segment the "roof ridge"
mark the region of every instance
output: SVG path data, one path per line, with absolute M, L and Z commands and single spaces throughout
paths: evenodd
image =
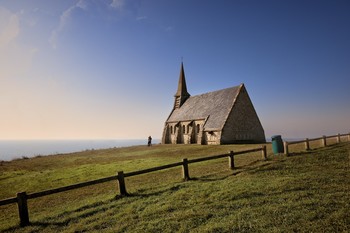
M 191 96 L 188 98 L 198 97 L 196 96 L 201 96 L 214 93 L 217 92 L 225 91 L 229 89 L 238 88 L 240 88 L 242 84 L 239 85 L 230 87 L 222 89 L 217 90 L 204 93 L 196 95 Z

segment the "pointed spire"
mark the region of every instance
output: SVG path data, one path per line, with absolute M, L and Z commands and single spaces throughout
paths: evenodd
M 186 80 L 185 79 L 185 75 L 184 71 L 183 62 L 181 62 L 180 74 L 179 76 L 178 87 L 177 91 L 175 95 L 175 101 L 174 108 L 179 108 L 190 96 L 190 95 L 187 90 Z
M 185 96 L 189 97 L 190 95 L 187 91 L 187 87 L 186 83 L 184 70 L 183 63 L 182 61 L 181 65 L 179 79 L 178 83 L 178 87 L 177 91 L 175 95 L 175 97 Z

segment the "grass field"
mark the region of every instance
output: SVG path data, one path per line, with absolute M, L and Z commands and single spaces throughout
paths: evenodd
M 350 218 L 349 214 L 350 204 L 350 143 L 343 143 L 300 153 L 295 153 L 289 157 L 281 155 L 272 155 L 270 145 L 268 145 L 268 161 L 261 161 L 261 152 L 235 156 L 236 169 L 232 171 L 228 167 L 227 159 L 222 159 L 189 165 L 191 180 L 183 183 L 180 167 L 134 177 L 126 178 L 126 185 L 131 197 L 119 198 L 117 181 L 113 181 L 27 201 L 32 225 L 24 228 L 18 228 L 18 216 L 16 204 L 0 207 L 0 232 L 89 232 L 93 231 L 116 232 L 350 232 Z M 18 192 L 23 191 L 30 193 L 113 175 L 118 171 L 128 172 L 180 161 L 184 158 L 193 158 L 255 148 L 260 145 L 236 145 L 214 146 L 186 145 L 157 145 L 150 148 L 144 146 L 114 149 L 86 151 L 78 153 L 18 160 L 0 163 L 0 199 L 12 197 Z

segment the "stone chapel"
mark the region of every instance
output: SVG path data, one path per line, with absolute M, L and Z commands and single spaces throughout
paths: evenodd
M 261 143 L 266 142 L 264 130 L 248 94 L 244 84 L 220 90 L 192 96 L 188 93 L 186 83 L 183 63 L 181 63 L 178 85 L 173 108 L 165 123 L 162 139 L 162 144 L 222 144 L 245 143 Z

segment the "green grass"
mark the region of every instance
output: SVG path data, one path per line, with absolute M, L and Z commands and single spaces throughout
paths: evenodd
M 268 144 L 269 161 L 262 161 L 260 152 L 235 157 L 236 170 L 229 170 L 227 158 L 189 165 L 190 175 L 193 179 L 183 183 L 180 167 L 134 177 L 126 178 L 126 185 L 131 197 L 119 198 L 117 182 L 114 181 L 35 199 L 28 201 L 32 225 L 24 228 L 18 228 L 17 208 L 15 204 L 0 207 L 0 231 L 7 232 L 82 232 L 86 231 L 123 232 L 350 232 L 350 218 L 349 214 L 350 204 L 350 143 L 342 143 L 324 148 L 314 149 L 308 152 L 296 153 L 289 157 L 273 155 Z M 121 169 L 125 172 L 181 161 L 182 158 L 192 158 L 225 153 L 231 150 L 236 151 L 259 147 L 254 145 L 200 146 L 196 145 L 158 145 L 151 148 L 139 147 L 89 151 L 71 154 L 19 160 L 3 163 L 0 167 L 0 199 L 12 197 L 19 191 L 25 191 L 29 193 L 112 175 Z

